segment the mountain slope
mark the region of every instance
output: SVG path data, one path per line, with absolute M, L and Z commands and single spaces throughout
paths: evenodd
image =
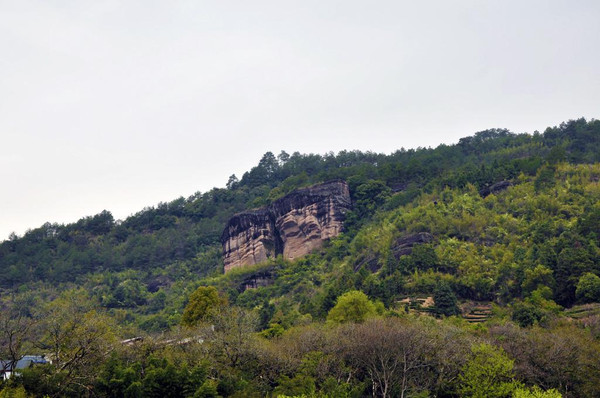
M 374 291 L 397 288 L 401 278 L 408 291 L 431 293 L 433 281 L 440 277 L 450 283 L 459 297 L 505 301 L 523 297 L 520 279 L 512 275 L 540 265 L 553 272 L 552 296 L 559 304 L 570 305 L 576 301 L 575 288 L 579 276 L 586 272 L 597 273 L 594 246 L 589 243 L 596 231 L 592 220 L 596 217 L 594 189 L 595 166 L 587 169 L 557 163 L 584 164 L 600 160 L 600 121 L 578 119 L 548 129 L 542 134 L 514 134 L 502 129 L 487 130 L 462 139 L 455 145 L 397 151 L 389 155 L 344 151 L 335 155 L 265 154 L 258 165 L 238 179 L 233 175 L 224 189 L 219 188 L 145 209 L 123 221 L 115 221 L 108 211 L 68 225 L 46 224 L 19 237 L 14 236 L 0 245 L 0 287 L 27 290 L 34 284 L 40 289 L 60 290 L 72 286 L 84 286 L 107 308 L 130 308 L 143 315 L 176 310 L 183 302 L 179 295 L 205 275 L 222 272 L 220 235 L 227 220 L 236 212 L 265 205 L 300 187 L 340 177 L 349 183 L 354 209 L 347 216 L 344 235 L 333 241 L 324 258 L 334 257 L 349 265 L 350 275 L 335 275 L 337 286 L 326 296 L 333 297 L 353 284 L 362 288 L 362 282 L 347 282 L 344 278 L 354 279 L 355 270 L 374 286 L 363 288 L 389 303 L 390 297 Z M 391 253 L 394 239 L 419 232 L 429 232 L 436 238 L 435 243 L 417 246 L 414 254 L 397 259 Z M 503 193 L 482 198 L 479 193 L 501 181 L 510 181 L 514 186 Z M 368 261 L 378 277 L 364 274 L 359 264 Z M 170 321 L 160 321 L 149 329 L 161 328 L 178 320 L 171 317 Z M 575 265 L 565 259 L 571 256 L 582 257 Z M 462 255 L 473 264 L 456 264 Z

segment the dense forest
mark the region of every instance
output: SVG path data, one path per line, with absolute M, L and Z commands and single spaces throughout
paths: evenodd
M 533 134 L 516 134 L 504 129 L 489 129 L 436 148 L 401 149 L 389 154 L 354 151 L 322 154 L 266 153 L 258 164 L 239 178 L 232 174 L 225 187 L 149 207 L 123 220 L 115 220 L 108 210 L 66 225 L 48 223 L 0 242 L 0 358 L 6 371 L 25 355 L 44 355 L 49 362 L 30 366 L 0 384 L 0 397 L 50 396 L 137 397 L 363 397 L 600 397 L 600 121 L 575 119 Z M 292 262 L 279 258 L 224 274 L 220 236 L 229 217 L 240 211 L 265 206 L 299 188 L 334 179 L 347 181 L 354 206 L 345 219 L 344 232 L 314 253 Z M 419 234 L 430 237 L 406 254 L 396 255 L 398 240 Z

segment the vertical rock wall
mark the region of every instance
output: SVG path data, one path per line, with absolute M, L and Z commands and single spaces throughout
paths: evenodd
M 351 203 L 348 186 L 344 181 L 332 181 L 296 191 L 274 202 L 266 208 L 240 213 L 231 218 L 223 232 L 221 239 L 224 253 L 225 273 L 232 268 L 256 264 L 281 254 L 285 259 L 293 259 L 303 256 L 320 247 L 324 241 L 336 236 L 341 232 L 346 213 L 351 207 Z

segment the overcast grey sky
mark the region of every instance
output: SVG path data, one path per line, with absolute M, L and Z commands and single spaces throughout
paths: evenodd
M 451 143 L 486 128 L 504 127 L 516 132 L 533 132 L 575 117 L 599 118 L 600 91 L 600 1 L 588 1 L 447 1 L 282 1 L 100 1 L 0 0 L 0 240 L 49 222 L 71 222 L 106 209 L 122 219 L 149 205 L 225 185 L 229 174 L 243 175 L 267 151 L 324 152 L 355 149 L 390 153 L 395 149 Z

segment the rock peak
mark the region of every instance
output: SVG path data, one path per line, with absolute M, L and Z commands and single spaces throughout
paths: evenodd
M 286 259 L 294 259 L 305 255 L 322 246 L 324 241 L 336 236 L 341 232 L 346 213 L 351 207 L 351 203 L 348 185 L 344 180 L 335 180 L 296 190 L 265 207 L 236 214 L 230 219 L 221 236 L 225 267 L 225 272 L 233 268 L 256 264 L 281 254 Z

